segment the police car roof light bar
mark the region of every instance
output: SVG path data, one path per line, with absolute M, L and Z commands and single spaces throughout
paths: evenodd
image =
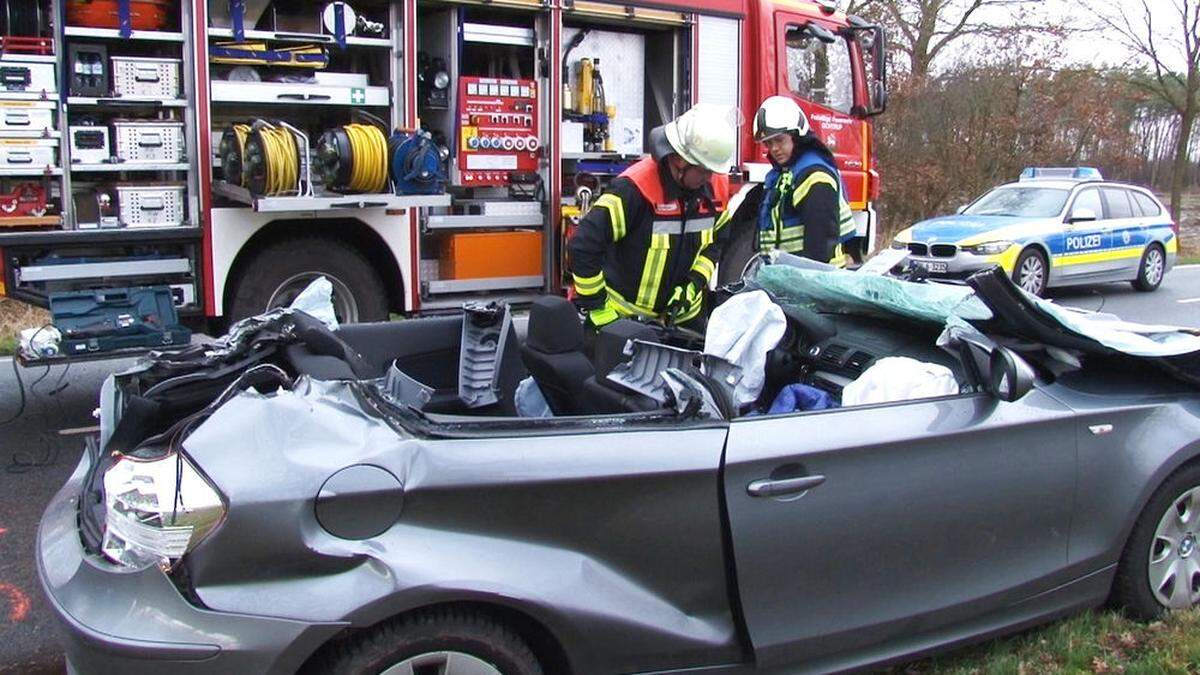
M 1090 167 L 1027 167 L 1021 172 L 1019 180 L 1053 179 L 1064 180 L 1103 180 L 1103 176 L 1098 169 Z

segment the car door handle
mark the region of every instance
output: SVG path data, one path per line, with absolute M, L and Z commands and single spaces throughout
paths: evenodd
M 794 495 L 805 492 L 822 484 L 826 481 L 826 477 L 822 475 L 812 475 L 795 478 L 781 479 L 761 479 L 751 482 L 747 487 L 747 493 L 753 497 L 777 497 Z

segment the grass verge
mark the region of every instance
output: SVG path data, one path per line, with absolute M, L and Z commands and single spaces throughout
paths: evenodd
M 1200 672 L 1200 610 L 1171 613 L 1164 620 L 1146 624 L 1133 621 L 1113 612 L 1090 612 L 1052 624 L 1044 628 L 993 641 L 960 651 L 891 669 L 890 673 L 901 675 L 1017 675 L 1085 673 L 1183 674 Z
M 45 310 L 14 300 L 6 298 L 0 298 L 0 356 L 10 355 L 15 353 L 18 343 L 19 331 L 26 328 L 42 326 L 50 320 L 49 314 Z

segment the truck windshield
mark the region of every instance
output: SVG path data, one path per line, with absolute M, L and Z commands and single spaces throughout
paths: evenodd
M 1070 193 L 1067 189 L 1036 187 L 1005 187 L 992 190 L 967 208 L 964 213 L 968 215 L 993 216 L 1008 216 L 1034 218 L 1051 218 L 1060 214 Z

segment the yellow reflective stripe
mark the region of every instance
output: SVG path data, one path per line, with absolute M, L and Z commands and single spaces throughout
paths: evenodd
M 592 277 L 582 277 L 578 275 L 572 275 L 575 287 L 577 292 L 583 295 L 595 295 L 603 291 L 606 285 L 603 271 Z
M 715 264 L 705 256 L 701 255 L 697 255 L 696 260 L 690 269 L 700 274 L 704 278 L 706 283 L 710 280 L 715 272 Z
M 607 193 L 600 196 L 597 200 L 594 205 L 606 208 L 609 212 L 609 216 L 612 232 L 613 242 L 620 241 L 625 236 L 626 230 L 626 226 L 624 210 L 622 200 L 617 196 L 611 193 Z
M 719 229 L 725 226 L 730 221 L 735 210 L 728 207 L 723 211 L 717 219 L 713 229 Z
M 636 304 L 646 307 L 652 307 L 657 299 L 660 284 L 665 268 L 665 264 L 670 243 L 670 234 L 654 234 L 651 238 L 651 242 L 646 258 L 636 300 Z
M 829 262 L 832 265 L 836 267 L 842 268 L 846 267 L 848 263 L 847 258 L 840 244 L 835 247 L 833 255 Z
M 653 310 L 638 306 L 628 301 L 612 288 L 608 286 L 607 291 L 608 298 L 607 305 L 623 316 L 641 316 L 651 318 L 657 317 Z
M 815 185 L 827 184 L 840 193 L 836 179 L 825 171 L 818 170 L 809 174 L 799 185 L 792 194 L 792 205 L 797 207 Z

